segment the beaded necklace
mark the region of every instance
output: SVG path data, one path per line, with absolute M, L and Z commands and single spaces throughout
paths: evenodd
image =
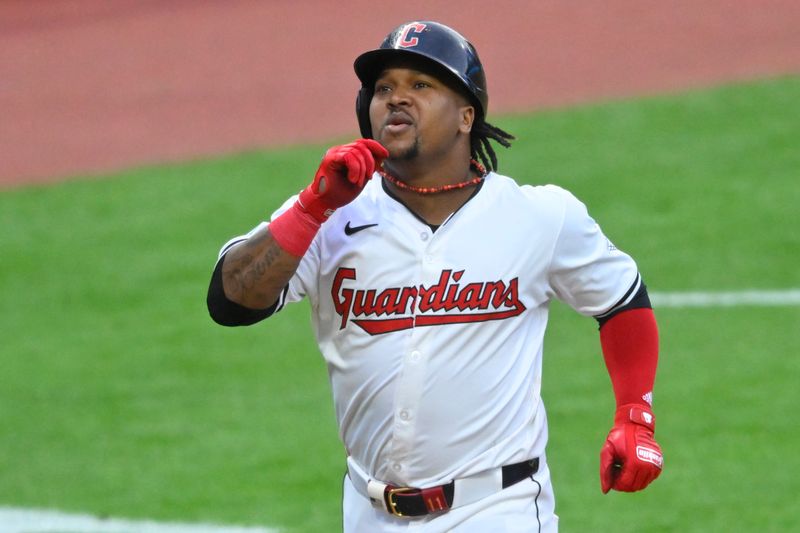
M 423 195 L 436 194 L 475 185 L 483 181 L 487 173 L 484 167 L 474 159 L 470 159 L 470 167 L 480 174 L 480 176 L 462 182 L 435 187 L 419 187 L 408 184 L 393 176 L 382 169 L 378 170 L 379 174 L 388 181 L 400 189 Z

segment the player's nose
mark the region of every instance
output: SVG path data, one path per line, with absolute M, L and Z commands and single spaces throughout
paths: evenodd
M 392 92 L 388 102 L 391 105 L 399 106 L 400 105 L 409 105 L 411 101 L 410 98 L 410 93 L 409 89 L 401 86 L 397 86 Z

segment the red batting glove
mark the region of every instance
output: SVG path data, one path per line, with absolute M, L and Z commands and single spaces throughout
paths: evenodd
M 604 494 L 612 489 L 625 492 L 635 492 L 643 489 L 659 476 L 662 470 L 663 460 L 660 446 L 654 441 L 654 416 L 646 406 L 638 404 L 628 404 L 617 408 L 614 424 L 601 451 L 600 460 L 600 469 L 601 487 Z
M 331 148 L 326 152 L 311 184 L 300 193 L 298 200 L 292 207 L 269 224 L 270 233 L 277 243 L 289 253 L 297 257 L 302 257 L 309 247 L 321 225 L 331 216 L 336 209 L 349 203 L 356 198 L 376 170 L 388 155 L 388 151 L 376 141 L 369 139 L 360 139 L 352 143 Z
M 389 153 L 381 144 L 371 139 L 360 139 L 352 143 L 331 148 L 325 154 L 313 181 L 299 196 L 300 208 L 311 216 L 321 224 L 339 207 L 346 205 L 356 198 L 376 170 Z

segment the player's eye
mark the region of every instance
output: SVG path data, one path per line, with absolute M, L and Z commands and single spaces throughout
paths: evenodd
M 431 87 L 431 86 L 428 82 L 422 81 L 418 81 L 414 83 L 414 88 L 418 89 L 427 88 Z
M 391 87 L 387 84 L 377 83 L 374 91 L 377 95 L 377 93 L 387 93 L 391 91 Z

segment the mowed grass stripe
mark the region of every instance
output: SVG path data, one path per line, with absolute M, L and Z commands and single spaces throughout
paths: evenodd
M 205 290 L 219 247 L 230 237 L 248 230 L 309 181 L 326 146 L 316 145 L 127 171 L 103 180 L 79 180 L 47 187 L 29 187 L 0 193 L 0 312 L 3 334 L 0 357 L 0 503 L 19 508 L 45 508 L 163 522 L 274 524 L 289 532 L 340 530 L 340 495 L 345 456 L 338 441 L 325 366 L 316 350 L 306 304 L 290 306 L 263 326 L 227 330 L 211 323 L 204 308 Z M 511 150 L 499 150 L 500 170 L 526 183 L 563 185 L 582 200 L 615 244 L 635 256 L 651 293 L 800 287 L 798 216 L 800 78 L 790 77 L 693 93 L 492 119 L 519 138 Z M 597 479 L 597 457 L 614 409 L 593 321 L 555 304 L 545 345 L 544 397 L 552 426 L 549 454 L 564 531 L 724 531 L 732 515 L 743 530 L 789 531 L 795 520 L 792 496 L 798 493 L 798 429 L 781 415 L 795 408 L 800 314 L 798 307 L 665 308 L 657 311 L 663 347 L 656 393 L 658 433 L 667 462 L 663 477 L 645 494 L 601 496 Z

